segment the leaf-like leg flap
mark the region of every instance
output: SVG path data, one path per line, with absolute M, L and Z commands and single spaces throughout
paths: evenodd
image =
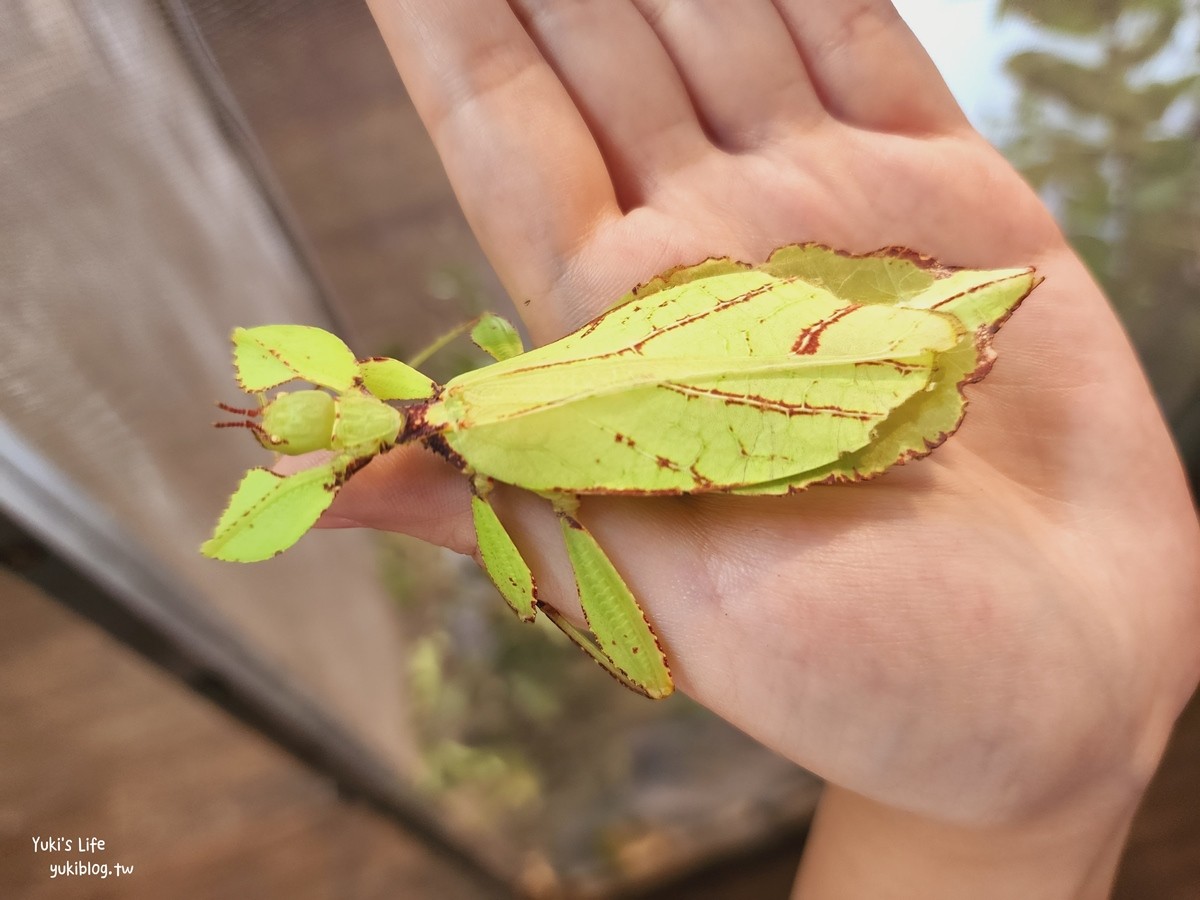
M 397 360 L 384 357 L 377 357 L 359 361 L 359 367 L 363 381 L 363 387 L 377 399 L 385 401 L 419 400 L 428 399 L 436 393 L 437 387 L 436 383 L 415 369 Z
M 485 483 L 476 488 L 471 500 L 474 525 L 483 569 L 503 597 L 522 621 L 531 622 L 535 619 L 537 608 L 537 592 L 532 573 L 486 498 L 487 488 Z
M 308 530 L 331 503 L 338 488 L 338 478 L 333 463 L 284 476 L 263 468 L 255 468 L 246 473 L 217 524 L 213 536 L 201 546 L 201 553 L 211 558 L 239 562 L 252 562 L 271 558 L 291 546 Z
M 523 343 L 517 329 L 507 319 L 492 313 L 483 313 L 471 329 L 470 336 L 473 342 L 497 361 L 503 361 L 521 355 L 524 351 Z
M 592 536 L 575 518 L 560 508 L 560 519 L 568 552 L 576 578 L 579 595 L 585 618 L 596 641 L 598 653 L 580 632 L 556 614 L 551 616 L 554 623 L 628 687 L 653 699 L 660 699 L 672 694 L 674 686 L 665 655 L 643 611 L 616 569 Z
M 655 699 L 660 699 L 667 694 L 652 696 L 642 685 L 631 680 L 630 676 L 612 662 L 600 649 L 588 633 L 576 627 L 560 613 L 548 604 L 542 603 L 539 608 L 564 634 L 624 686 L 637 693 Z
M 233 331 L 234 363 L 238 382 L 246 392 L 254 393 L 264 391 L 297 378 L 339 392 L 351 389 L 360 373 L 358 364 L 349 348 L 337 336 L 316 327 L 297 325 L 273 325 L 250 328 L 238 328 Z

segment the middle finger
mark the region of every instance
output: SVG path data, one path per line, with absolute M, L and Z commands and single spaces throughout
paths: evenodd
M 651 27 L 628 0 L 510 0 L 512 7 L 572 95 L 606 161 L 621 206 L 626 210 L 639 206 L 665 177 L 711 148 L 678 71 Z
M 633 0 L 659 36 L 682 75 L 707 130 L 719 146 L 735 151 L 754 148 L 778 128 L 810 123 L 825 117 L 825 113 L 785 22 L 774 5 L 764 0 L 743 0 L 737 4 L 722 0 Z

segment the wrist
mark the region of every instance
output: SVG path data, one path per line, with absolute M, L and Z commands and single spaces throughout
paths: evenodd
M 874 900 L 948 900 L 966 897 L 978 900 L 1098 900 L 1108 896 L 1140 792 L 1123 787 L 1072 802 L 1025 821 L 985 826 L 971 826 L 938 821 L 883 805 L 831 784 L 821 799 L 802 862 L 792 900 L 819 900 L 870 897 Z

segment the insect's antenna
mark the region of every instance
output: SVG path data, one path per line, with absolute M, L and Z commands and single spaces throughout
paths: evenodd
M 234 407 L 222 402 L 217 402 L 216 405 L 221 410 L 234 414 L 247 416 L 252 418 L 261 415 L 261 408 L 255 408 L 251 409 Z
M 264 436 L 265 432 L 261 425 L 255 422 L 243 420 L 228 422 L 217 422 L 213 423 L 213 428 L 243 428 L 250 429 L 257 436 Z

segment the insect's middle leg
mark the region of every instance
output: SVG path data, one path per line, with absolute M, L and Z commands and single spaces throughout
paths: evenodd
M 533 622 L 538 606 L 536 584 L 528 566 L 488 500 L 492 487 L 491 479 L 478 475 L 471 475 L 472 513 L 482 567 L 499 592 L 522 621 Z

